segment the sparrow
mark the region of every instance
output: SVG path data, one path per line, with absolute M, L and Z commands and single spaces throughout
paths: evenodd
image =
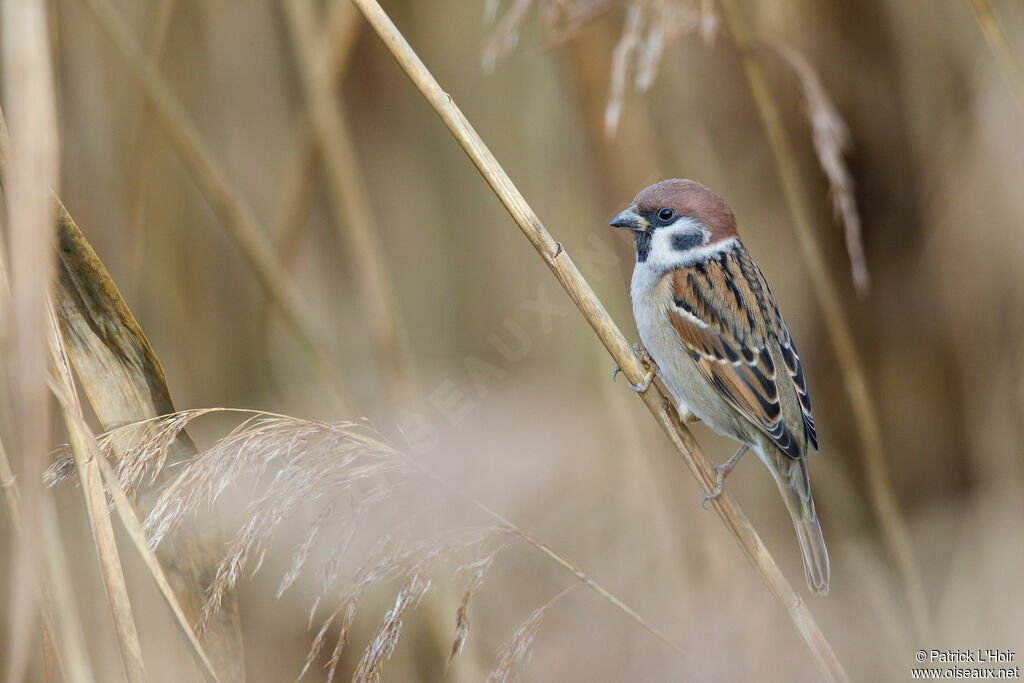
M 808 448 L 819 449 L 806 381 L 799 356 L 764 275 L 738 237 L 735 216 L 718 194 L 693 180 L 669 179 L 642 189 L 628 208 L 616 215 L 609 225 L 634 232 L 636 262 L 631 281 L 632 308 L 645 355 L 677 404 L 681 417 L 691 414 L 718 433 L 742 444 L 729 462 L 715 466 L 718 474 L 717 487 L 701 503 L 721 495 L 725 478 L 751 448 L 773 476 L 793 522 L 800 547 L 808 586 L 814 594 L 826 594 L 829 586 L 829 559 L 811 494 L 807 464 Z M 646 391 L 653 376 L 649 375 L 633 390 Z

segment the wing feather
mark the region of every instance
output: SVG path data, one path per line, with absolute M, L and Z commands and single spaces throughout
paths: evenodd
M 796 458 L 801 456 L 801 446 L 785 422 L 779 392 L 779 377 L 770 347 L 777 345 L 788 375 L 799 400 L 803 430 L 810 445 L 817 451 L 817 441 L 807 388 L 799 358 L 765 279 L 746 251 L 740 245 L 705 262 L 675 270 L 672 274 L 673 303 L 669 307 L 670 321 L 700 372 L 740 414 L 757 426 L 789 456 Z

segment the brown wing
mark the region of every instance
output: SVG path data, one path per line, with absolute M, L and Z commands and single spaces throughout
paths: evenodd
M 807 390 L 800 362 L 768 286 L 759 270 L 743 247 L 739 244 L 710 260 L 678 269 L 672 275 L 673 305 L 669 305 L 669 319 L 703 376 L 720 391 L 730 404 L 774 441 L 782 451 L 794 458 L 800 457 L 802 448 L 786 424 L 781 408 L 777 371 L 770 347 L 778 344 L 788 374 L 800 401 L 804 431 L 810 444 L 816 449 L 817 443 Z

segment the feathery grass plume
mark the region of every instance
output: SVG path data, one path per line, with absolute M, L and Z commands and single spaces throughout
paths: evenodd
M 466 580 L 466 586 L 463 592 L 456 614 L 456 634 L 445 665 L 446 672 L 456 656 L 461 653 L 469 632 L 468 606 L 470 601 L 482 586 L 485 574 L 489 570 L 497 556 L 508 544 L 502 544 L 486 555 L 458 568 L 453 576 L 453 582 Z
M 264 548 L 262 534 L 271 532 L 294 508 L 301 500 L 314 500 L 330 490 L 341 488 L 404 468 L 404 464 L 395 451 L 365 425 L 347 422 L 325 423 L 258 412 L 208 450 L 189 462 L 161 494 L 146 522 L 152 543 L 156 545 L 188 515 L 202 504 L 215 502 L 221 493 L 243 476 L 259 481 L 276 460 L 282 467 L 275 475 L 264 498 L 249 507 L 256 514 L 233 546 L 247 557 L 254 548 L 260 551 Z
M 800 82 L 805 105 L 805 112 L 811 127 L 813 144 L 819 163 L 829 182 L 829 191 L 835 216 L 842 221 L 853 281 L 858 294 L 863 297 L 869 293 L 870 279 L 863 247 L 861 224 L 854 193 L 854 181 L 845 164 L 844 156 L 851 147 L 851 137 L 849 129 L 831 98 L 826 91 L 817 72 L 800 52 L 785 44 L 775 42 L 764 44 L 781 57 L 792 70 Z
M 498 533 L 499 527 L 490 527 L 479 529 L 465 529 L 442 538 L 434 538 L 423 541 L 413 541 L 400 529 L 378 542 L 368 559 L 340 593 L 341 601 L 337 608 L 324 620 L 311 648 L 300 677 L 305 673 L 319 654 L 325 642 L 327 631 L 341 615 L 339 634 L 327 665 L 327 680 L 332 681 L 345 648 L 359 601 L 364 593 L 372 584 L 384 582 L 400 575 L 404 577 L 393 606 L 385 616 L 374 638 L 364 651 L 353 680 L 364 681 L 378 680 L 383 662 L 391 656 L 397 644 L 404 617 L 419 601 L 431 586 L 430 575 L 440 562 L 455 556 L 469 548 L 479 548 Z
M 439 562 L 458 550 L 462 543 L 445 542 L 423 551 L 406 569 L 402 585 L 397 594 L 393 606 L 385 615 L 375 637 L 366 648 L 353 677 L 353 681 L 378 681 L 383 662 L 392 656 L 401 632 L 404 618 L 408 611 L 416 606 L 431 586 L 431 574 Z
M 612 136 L 617 129 L 627 85 L 631 75 L 638 92 L 646 92 L 654 82 L 664 49 L 672 41 L 682 36 L 699 34 L 707 45 L 713 41 L 720 23 L 711 0 L 631 0 L 626 7 L 626 18 L 621 36 L 613 52 L 609 95 L 605 116 L 606 135 Z M 549 43 L 556 44 L 569 39 L 586 23 L 603 14 L 617 4 L 612 0 L 541 0 L 537 4 Z M 497 60 L 515 49 L 521 29 L 534 0 L 517 0 L 502 18 L 485 45 L 483 52 L 483 63 L 485 71 L 492 71 Z M 498 4 L 497 0 L 489 0 L 484 11 L 489 22 L 494 19 Z
M 517 630 L 510 639 L 501 646 L 497 652 L 498 662 L 488 677 L 487 683 L 506 683 L 510 681 L 518 681 L 521 668 L 528 661 L 532 644 L 540 627 L 543 618 L 547 611 L 561 598 L 576 586 L 572 585 L 568 587 L 545 604 L 532 612 L 530 616 Z
M 604 123 L 606 136 L 611 137 L 618 127 L 631 64 L 635 62 L 635 56 L 640 50 L 642 46 L 643 13 L 639 4 L 635 3 L 628 8 L 623 31 L 612 53 L 612 66 L 608 102 L 605 109 Z
M 514 4 L 505 14 L 484 47 L 482 59 L 482 68 L 487 72 L 492 72 L 498 60 L 515 49 L 522 26 L 526 19 L 534 0 L 515 0 Z M 489 2 L 484 12 L 490 16 L 494 16 L 497 10 L 497 2 Z
M 340 527 L 330 552 L 314 572 L 320 589 L 309 614 L 311 626 L 319 605 L 331 595 L 338 595 L 338 605 L 324 620 L 313 641 L 300 675 L 305 675 L 322 650 L 331 626 L 340 629 L 326 668 L 329 681 L 335 675 L 362 597 L 369 587 L 397 579 L 401 582 L 392 607 L 385 615 L 374 637 L 365 648 L 354 679 L 375 682 L 397 646 L 405 619 L 434 584 L 433 576 L 444 562 L 462 562 L 450 573 L 450 581 L 468 581 L 455 617 L 457 633 L 447 663 L 461 650 L 468 634 L 467 603 L 483 584 L 484 575 L 502 549 L 517 538 L 537 549 L 677 651 L 682 651 L 639 615 L 550 548 L 450 486 L 394 448 L 367 424 L 318 422 L 264 412 L 232 409 L 200 409 L 176 413 L 117 428 L 97 441 L 106 456 L 113 457 L 115 442 L 123 453 L 118 474 L 125 488 L 137 486 L 144 477 L 155 478 L 178 434 L 198 417 L 221 411 L 247 415 L 227 436 L 186 462 L 161 490 L 145 523 L 150 545 L 154 548 L 173 534 L 187 517 L 215 502 L 230 487 L 249 482 L 260 491 L 243 510 L 245 521 L 236 532 L 216 570 L 196 627 L 200 634 L 217 614 L 222 601 L 248 567 L 254 575 L 261 567 L 278 530 L 307 503 L 324 503 L 306 530 L 278 587 L 279 598 L 308 567 L 311 553 L 329 522 Z M 334 588 L 341 573 L 342 560 L 358 532 L 360 520 L 402 491 L 414 487 L 421 489 L 426 481 L 443 491 L 443 500 L 467 504 L 497 521 L 496 526 L 452 528 L 423 540 L 418 539 L 419 526 L 434 502 L 412 514 L 377 541 L 367 558 L 339 593 Z M 51 470 L 50 479 L 56 481 L 67 466 L 60 460 Z M 342 515 L 339 501 L 347 495 L 352 506 Z

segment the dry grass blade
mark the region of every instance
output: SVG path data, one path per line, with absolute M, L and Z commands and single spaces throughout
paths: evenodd
M 862 243 L 861 224 L 854 194 L 854 181 L 845 164 L 844 156 L 851 146 L 850 133 L 838 110 L 826 92 L 818 74 L 802 54 L 787 45 L 779 43 L 769 43 L 768 47 L 782 57 L 796 75 L 802 87 L 807 115 L 812 131 L 812 140 L 820 164 L 828 180 L 834 213 L 843 223 L 847 250 L 855 289 L 862 298 L 868 295 L 870 288 L 870 278 Z
M 1014 57 L 1008 40 L 988 0 L 970 0 L 977 20 L 992 51 L 998 59 L 1002 71 L 1010 85 L 1019 106 L 1024 114 L 1024 74 Z
M 56 317 L 50 308 L 52 318 L 50 347 L 59 380 L 52 390 L 61 405 L 71 440 L 71 448 L 85 501 L 90 524 L 122 659 L 128 681 L 133 683 L 147 681 L 139 640 L 105 494 L 96 459 L 103 457 L 95 443 L 95 439 L 81 417 L 81 408 L 77 401 L 70 365 L 58 333 Z
M 106 429 L 173 412 L 174 408 L 160 362 L 101 262 L 62 205 L 58 201 L 59 267 L 55 304 L 66 349 L 93 410 Z M 209 534 L 195 533 L 181 536 L 159 550 L 158 556 L 178 592 L 178 599 L 191 619 L 198 619 L 209 574 L 216 564 L 218 541 Z M 226 680 L 243 680 L 244 674 L 240 626 L 234 597 L 229 597 L 226 607 L 206 634 L 205 641 L 213 657 L 216 669 Z M 160 445 L 165 459 L 176 462 L 190 458 L 197 452 L 183 425 Z M 104 448 L 121 455 L 120 468 L 129 468 L 134 461 L 129 452 L 139 436 L 129 430 L 105 441 Z M 140 504 L 145 511 L 152 505 L 153 495 L 147 492 L 140 497 Z M 140 481 L 143 473 L 128 472 L 134 481 Z M 154 469 L 151 481 L 155 481 L 158 470 Z
M 366 17 L 403 69 L 441 118 L 509 212 L 517 224 L 576 304 L 614 360 L 633 383 L 639 383 L 645 372 L 623 335 L 561 245 L 555 241 L 450 96 L 439 85 L 380 6 L 375 0 L 353 0 Z M 804 604 L 785 578 L 755 530 L 728 494 L 722 494 L 712 505 L 760 573 L 773 594 L 787 611 L 825 676 L 831 680 L 846 680 L 846 675 L 834 652 Z M 681 426 L 660 390 L 652 385 L 648 391 L 638 394 L 680 453 L 704 490 L 710 492 L 714 487 L 717 477 L 688 430 Z
M 863 447 L 863 457 L 872 504 L 883 530 L 885 541 L 898 569 L 912 617 L 912 624 L 919 640 L 926 640 L 929 622 L 923 587 L 907 529 L 888 473 L 880 425 L 862 364 L 858 355 L 839 294 L 817 240 L 811 217 L 810 200 L 801 180 L 798 165 L 764 72 L 752 53 L 753 44 L 744 16 L 733 0 L 721 0 L 725 23 L 743 59 L 745 75 L 772 149 L 788 206 L 793 217 L 799 247 L 841 368 L 846 391 Z
M 6 197 L 8 246 L 17 257 L 10 264 L 9 355 L 5 360 L 11 381 L 13 416 L 11 445 L 20 482 L 21 532 L 17 535 L 9 561 L 8 645 L 4 666 L 8 680 L 22 680 L 27 670 L 31 638 L 36 632 L 36 597 L 40 562 L 43 514 L 47 505 L 40 478 L 46 462 L 52 414 L 46 387 L 48 367 L 46 309 L 52 277 L 54 235 L 50 191 L 59 184 L 59 147 L 55 95 L 45 3 L 40 0 L 4 0 L 0 5 L 0 42 L 2 46 L 2 83 L 10 137 L 4 152 L 3 185 Z
M 327 195 L 343 247 L 342 258 L 351 269 L 364 314 L 368 320 L 378 367 L 391 389 L 392 396 L 408 404 L 412 399 L 413 390 L 402 342 L 403 332 L 402 317 L 396 303 L 361 169 L 345 109 L 334 91 L 333 47 L 317 33 L 313 4 L 308 0 L 283 0 L 283 7 L 309 112 L 321 151 L 322 163 L 327 175 Z
M 83 0 L 124 58 L 132 74 L 142 87 L 165 134 L 190 171 L 199 188 L 221 220 L 222 224 L 268 296 L 280 310 L 309 354 L 317 371 L 331 382 L 328 386 L 341 408 L 348 404 L 338 385 L 338 376 L 331 357 L 311 321 L 301 297 L 274 253 L 253 210 L 231 183 L 202 140 L 182 105 L 157 69 L 139 45 L 123 18 L 108 0 Z

